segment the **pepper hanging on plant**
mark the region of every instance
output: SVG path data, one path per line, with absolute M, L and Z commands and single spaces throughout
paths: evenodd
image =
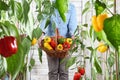
M 107 51 L 108 50 L 108 46 L 106 45 L 102 42 L 100 42 L 97 48 L 97 50 L 101 53 L 103 53 Z
M 8 57 L 12 56 L 12 55 L 17 53 L 18 49 L 17 43 L 17 39 L 13 36 L 5 36 L 5 37 L 0 39 L 0 54 L 4 57 Z
M 77 72 L 75 72 L 74 75 L 73 80 L 80 80 L 81 78 L 81 73 Z
M 103 30 L 104 25 L 103 27 L 104 20 L 108 17 L 107 14 L 100 14 L 97 16 L 93 16 L 92 18 L 92 22 L 93 28 L 96 32 L 100 32 L 99 31 Z

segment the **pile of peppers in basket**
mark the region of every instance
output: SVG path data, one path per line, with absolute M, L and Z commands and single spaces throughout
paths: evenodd
M 59 37 L 57 39 L 57 44 L 56 41 L 54 39 L 48 36 L 47 35 L 44 39 L 44 44 L 43 44 L 46 49 L 51 50 L 66 50 L 70 49 L 70 47 L 72 43 L 72 39 L 71 38 L 67 38 Z
M 14 53 L 15 55 L 18 49 L 17 43 L 17 39 L 13 36 L 6 36 L 0 39 L 0 55 L 4 57 L 9 57 L 13 55 Z

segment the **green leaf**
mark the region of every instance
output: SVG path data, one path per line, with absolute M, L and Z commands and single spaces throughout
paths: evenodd
M 73 53 L 78 51 L 78 47 L 73 47 L 75 48 L 70 49 L 71 54 L 73 54 Z
M 38 27 L 34 29 L 32 33 L 32 38 L 36 38 L 39 39 L 39 38 L 42 34 L 42 30 Z
M 87 8 L 84 8 L 83 12 L 82 10 L 82 15 L 89 10 L 88 6 Z
M 0 10 L 8 10 L 9 8 L 9 7 L 6 3 L 1 0 L 0 1 Z
M 31 58 L 30 61 L 29 70 L 30 72 L 35 64 L 35 59 Z
M 84 27 L 88 27 L 88 26 L 87 22 L 86 24 L 81 25 Z
M 7 27 L 4 26 L 3 23 L 0 23 L 0 28 L 2 31 L 1 37 L 6 36 L 4 35 L 9 35 L 9 33 Z
M 42 64 L 42 49 L 40 48 L 38 48 L 39 58 L 39 59 Z
M 15 2 L 15 8 L 17 19 L 21 21 L 23 17 L 23 11 L 22 6 L 20 2 Z
M 106 44 L 107 44 L 112 47 L 112 45 L 109 40 L 108 40 L 106 35 L 104 31 L 105 30 L 103 30 L 99 32 L 95 32 L 96 38 L 97 36 L 98 41 L 101 41 L 102 40 L 106 42 Z
M 86 2 L 84 7 L 85 7 L 82 12 L 82 15 L 90 9 L 90 1 L 88 1 Z
M 24 51 L 24 55 L 28 54 L 31 46 L 31 42 L 28 38 L 24 38 L 22 41 L 23 51 Z
M 85 45 L 81 42 L 81 49 L 84 50 L 85 49 Z
M 95 32 L 96 35 L 98 40 L 99 41 L 103 40 L 103 38 L 102 31 L 98 32 Z
M 95 41 L 97 36 L 95 34 L 95 29 L 94 31 L 93 26 L 91 26 L 89 32 L 90 38 L 94 41 Z
M 94 60 L 94 65 L 98 73 L 102 74 L 102 70 L 98 61 L 95 57 Z
M 17 28 L 14 24 L 8 21 L 3 21 L 5 22 L 0 22 L 1 25 L 2 23 L 4 33 L 7 33 L 7 36 L 12 35 L 10 36 L 15 36 L 19 42 L 20 38 L 20 36 Z
M 42 12 L 41 14 L 39 11 L 39 14 L 37 16 L 38 21 L 41 21 L 43 18 Z
M 10 8 L 11 9 L 13 14 L 14 14 L 15 10 L 15 1 L 14 0 L 10 0 L 9 2 Z
M 97 77 L 96 72 L 95 68 L 93 68 L 93 66 L 91 70 L 92 74 L 92 80 L 96 80 L 96 75 Z
M 103 29 L 105 33 L 107 36 L 107 38 L 114 47 L 118 50 L 118 46 L 120 45 L 120 30 L 119 32 L 120 28 L 120 15 L 116 14 L 117 15 L 113 15 L 112 17 L 105 19 L 104 24 L 104 28 Z
M 84 59 L 90 59 L 90 57 L 89 56 L 85 56 Z
M 88 38 L 87 37 L 87 31 L 83 30 L 81 32 L 81 37 L 84 39 Z
M 91 51 L 95 50 L 90 46 L 91 47 L 87 47 L 87 49 L 89 49 Z
M 42 13 L 45 14 L 50 15 L 50 11 L 52 6 L 51 7 L 51 2 L 48 0 L 44 0 L 42 3 L 42 8 L 43 6 Z
M 65 13 L 67 12 L 68 8 L 68 0 L 56 0 L 56 7 L 58 10 L 61 17 L 64 22 L 66 21 L 66 18 Z
M 105 3 L 103 3 L 98 0 L 95 1 L 95 5 L 96 15 L 97 15 L 101 14 L 105 9 L 106 7 Z
M 3 77 L 6 72 L 7 67 L 6 60 L 5 58 L 0 55 L 0 78 Z
M 23 6 L 22 4 L 23 8 L 23 14 L 25 25 L 27 23 L 28 19 L 28 15 L 30 8 L 30 4 L 25 0 L 23 0 Z
M 66 69 L 73 65 L 75 63 L 76 59 L 76 57 L 72 57 L 68 59 L 65 67 Z
M 50 23 L 50 19 L 48 18 L 45 25 L 44 29 L 47 28 L 47 27 Z
M 12 80 L 16 80 L 15 79 L 18 74 L 20 70 L 23 65 L 24 60 L 23 53 L 23 48 L 21 44 L 19 42 L 18 47 L 18 52 L 12 56 L 7 58 L 6 61 L 7 59 L 7 68 L 8 66 L 7 70 L 9 74 L 10 72 L 12 79 Z
M 108 57 L 107 61 L 110 67 L 112 67 L 113 66 L 115 62 L 115 58 L 113 54 L 114 53 L 110 53 L 109 57 Z
M 55 31 L 56 27 L 56 25 L 54 21 L 53 20 L 52 25 L 53 31 Z

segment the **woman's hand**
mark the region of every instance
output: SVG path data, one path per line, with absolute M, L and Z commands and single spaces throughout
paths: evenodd
M 41 36 L 38 40 L 38 44 L 40 48 L 41 47 L 41 43 L 43 39 L 45 34 L 43 32 Z

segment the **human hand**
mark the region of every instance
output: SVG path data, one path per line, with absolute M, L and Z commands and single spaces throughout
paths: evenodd
M 75 42 L 74 39 L 75 41 L 75 36 L 74 35 L 71 37 L 74 42 L 72 45 L 72 48 L 75 48 L 76 46 Z
M 41 43 L 44 37 L 44 35 L 43 33 L 39 39 L 38 38 L 38 43 L 39 47 L 41 47 Z

